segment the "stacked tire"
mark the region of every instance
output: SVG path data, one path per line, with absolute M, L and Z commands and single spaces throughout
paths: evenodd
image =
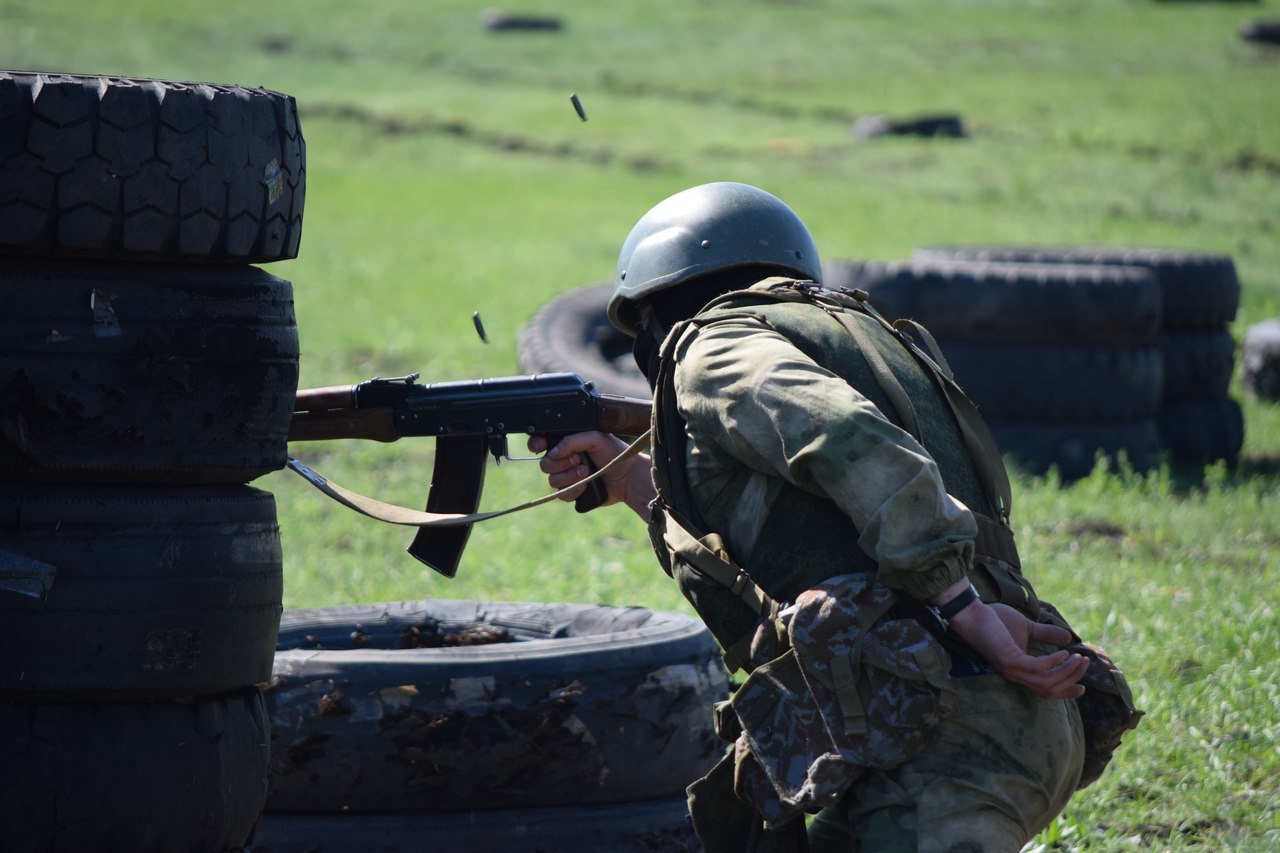
M 528 373 L 555 372 L 577 372 L 594 382 L 601 392 L 647 399 L 652 392 L 632 357 L 632 339 L 610 323 L 607 317 L 607 305 L 614 289 L 613 281 L 603 281 L 563 293 L 548 301 L 521 330 L 517 354 L 521 369 Z
M 1235 363 L 1235 343 L 1228 327 L 1236 316 L 1240 299 L 1240 285 L 1233 261 L 1226 255 L 1175 250 L 1114 247 L 1073 247 L 1051 248 L 975 246 L 919 249 L 913 256 L 914 261 L 930 263 L 959 261 L 1031 264 L 1039 266 L 1068 265 L 1075 268 L 1097 270 L 1096 275 L 1128 268 L 1148 271 L 1158 285 L 1160 305 L 1156 336 L 1163 376 L 1159 386 L 1155 414 L 1160 448 L 1174 466 L 1200 466 L 1221 460 L 1234 467 L 1244 440 L 1242 407 L 1227 393 Z M 1045 372 L 1043 381 L 1054 381 L 1053 373 Z
M 281 609 L 282 560 L 274 497 L 246 484 L 283 465 L 298 373 L 298 339 L 290 283 L 252 266 L 297 256 L 305 188 L 305 149 L 293 98 L 262 89 L 129 78 L 0 71 L 0 287 L 7 308 L 0 319 L 0 624 L 0 759 L 4 764 L 0 850 L 234 850 L 249 841 L 266 797 L 270 723 L 259 684 L 269 679 Z
M 870 262 L 833 268 L 826 283 L 866 289 L 874 306 L 888 318 L 912 318 L 930 331 L 958 381 L 983 414 L 1001 450 L 1023 468 L 1040 473 L 1055 466 L 1065 478 L 1084 476 L 1094 467 L 1097 453 L 1126 457 L 1136 468 L 1150 468 L 1157 459 L 1159 438 L 1156 419 L 1163 373 L 1158 340 L 1161 294 L 1152 274 L 1142 269 L 1043 264 L 984 262 L 929 258 L 907 262 Z
M 725 748 L 713 731 L 711 705 L 727 697 L 727 679 L 714 641 L 699 621 L 683 615 L 632 607 L 456 601 L 416 601 L 286 611 L 282 620 L 272 682 L 265 691 L 272 724 L 271 779 L 266 811 L 252 848 L 259 853 L 281 851 L 418 850 L 426 837 L 433 848 L 475 851 L 691 851 L 699 849 L 688 818 L 684 789 L 712 767 Z

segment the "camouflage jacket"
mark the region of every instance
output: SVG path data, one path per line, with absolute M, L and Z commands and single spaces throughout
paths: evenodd
M 858 546 L 877 563 L 880 582 L 920 600 L 931 596 L 963 577 L 972 558 L 976 524 L 968 508 L 945 490 L 936 462 L 919 442 L 885 416 L 866 395 L 809 356 L 779 332 L 746 317 L 687 329 L 674 348 L 676 401 L 689 435 L 684 466 L 694 499 L 709 528 L 721 534 L 731 555 L 750 566 L 757 536 L 786 482 L 831 499 L 859 531 Z

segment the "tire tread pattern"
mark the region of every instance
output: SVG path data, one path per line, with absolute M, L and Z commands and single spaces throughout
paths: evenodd
M 305 192 L 305 146 L 293 97 L 260 88 L 119 77 L 0 70 L 0 253 L 49 257 L 242 263 L 269 262 L 296 257 L 300 241 Z

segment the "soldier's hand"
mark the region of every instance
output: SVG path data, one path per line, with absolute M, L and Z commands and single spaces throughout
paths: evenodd
M 1085 688 L 1077 682 L 1084 676 L 1089 664 L 1087 657 L 1062 649 L 1047 655 L 1032 655 L 1026 651 L 1030 641 L 1060 646 L 1070 643 L 1072 638 L 1069 632 L 1062 628 L 1032 621 L 1014 608 L 1001 604 L 988 605 L 980 601 L 976 601 L 950 619 L 950 629 L 977 650 L 997 672 L 1009 680 L 1029 688 L 1046 700 L 1073 698 L 1083 695 Z
M 534 453 L 545 453 L 539 461 L 540 469 L 548 476 L 548 484 L 558 491 L 572 486 L 588 476 L 592 469 L 587 463 L 588 458 L 595 469 L 603 468 L 627 448 L 627 444 L 615 436 L 598 430 L 566 435 L 549 451 L 547 439 L 540 435 L 530 436 L 527 448 Z M 655 495 L 650 474 L 650 457 L 646 454 L 640 453 L 622 462 L 620 466 L 606 473 L 601 479 L 605 486 L 607 497 L 603 505 L 624 502 L 643 518 L 647 518 L 649 503 Z M 561 498 L 566 501 L 573 501 L 581 493 L 582 489 L 574 489 Z

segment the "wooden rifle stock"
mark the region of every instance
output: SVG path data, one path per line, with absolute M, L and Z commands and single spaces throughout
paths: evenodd
M 297 411 L 293 415 L 288 435 L 288 441 L 314 441 L 338 439 L 362 439 L 386 442 L 396 441 L 399 437 L 395 430 L 393 409 L 388 408 L 366 410 L 344 409 L 313 411 Z
M 635 437 L 640 435 L 650 428 L 652 407 L 651 401 L 646 399 L 600 394 L 597 400 L 597 413 L 600 430 L 617 435 Z
M 360 409 L 355 408 L 355 386 L 332 386 L 299 390 L 296 395 L 295 410 L 288 434 L 288 441 L 312 441 L 336 439 L 363 439 L 387 442 L 395 441 L 398 437 L 395 429 L 393 409 L 387 407 Z

